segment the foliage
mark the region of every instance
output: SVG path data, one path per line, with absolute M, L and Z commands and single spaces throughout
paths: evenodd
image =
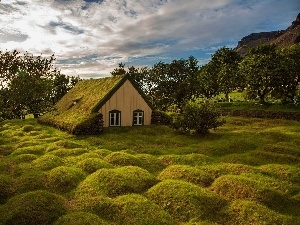
M 175 117 L 175 120 L 172 125 L 174 128 L 184 132 L 191 133 L 189 132 L 194 131 L 199 134 L 203 134 L 208 133 L 210 129 L 215 129 L 220 126 L 224 124 L 226 122 L 223 120 L 219 120 L 220 114 L 216 107 L 211 103 L 209 102 L 200 103 L 198 102 L 188 102 L 190 103 L 186 104 L 183 110 L 183 114 Z
M 250 98 L 255 99 L 257 95 L 261 103 L 265 103 L 265 99 L 268 94 L 272 94 L 278 98 L 285 99 L 292 99 L 295 95 L 297 84 L 298 78 L 295 71 L 294 61 L 281 52 L 277 50 L 275 45 L 263 45 L 251 49 L 246 55 L 240 65 L 240 71 L 246 78 L 247 88 L 247 92 Z

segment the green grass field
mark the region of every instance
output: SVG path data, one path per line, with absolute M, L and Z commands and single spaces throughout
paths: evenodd
M 205 136 L 185 135 L 177 133 L 167 126 L 125 127 L 105 130 L 103 134 L 96 136 L 75 136 L 38 124 L 35 119 L 5 121 L 0 124 L 0 224 L 38 224 L 75 225 L 88 224 L 137 225 L 178 224 L 184 225 L 243 224 L 287 224 L 294 225 L 300 224 L 300 123 L 296 121 L 247 118 L 238 117 L 225 117 L 227 124 Z

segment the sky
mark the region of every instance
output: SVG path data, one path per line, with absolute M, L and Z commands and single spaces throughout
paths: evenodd
M 282 30 L 288 28 L 300 12 L 300 0 L 295 0 L 0 0 L 0 51 L 17 49 L 22 53 L 26 51 L 36 56 L 41 54 L 46 57 L 54 53 L 56 58 L 55 65 L 64 74 L 84 78 L 97 78 L 110 76 L 110 72 L 122 62 L 127 66 L 142 67 L 146 66 L 151 67 L 160 61 L 168 63 L 176 59 L 186 59 L 190 56 L 194 56 L 198 61 L 200 66 L 206 64 L 214 52 L 221 47 L 226 46 L 234 49 L 240 39 L 252 33 Z

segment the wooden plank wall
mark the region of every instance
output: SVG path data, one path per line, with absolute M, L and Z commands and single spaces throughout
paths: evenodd
M 109 127 L 109 111 L 113 110 L 117 110 L 121 111 L 121 126 L 132 126 L 133 121 L 133 110 L 144 110 L 144 125 L 151 125 L 151 116 L 152 110 L 134 87 L 128 79 L 125 82 L 115 93 L 102 107 L 99 112 L 103 114 L 104 127 Z

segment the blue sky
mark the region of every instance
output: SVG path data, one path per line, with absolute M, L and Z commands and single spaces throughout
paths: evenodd
M 223 45 L 234 49 L 241 38 L 251 33 L 287 29 L 300 11 L 300 0 L 295 0 L 0 0 L 0 50 L 11 50 L 16 49 L 22 52 L 27 51 L 35 55 L 49 56 L 54 52 L 57 59 L 56 66 L 65 74 L 85 78 L 110 76 L 110 72 L 122 62 L 129 66 L 151 66 L 160 61 L 169 62 L 175 59 L 187 58 L 191 55 L 198 59 L 200 65 L 207 63 L 214 52 Z

